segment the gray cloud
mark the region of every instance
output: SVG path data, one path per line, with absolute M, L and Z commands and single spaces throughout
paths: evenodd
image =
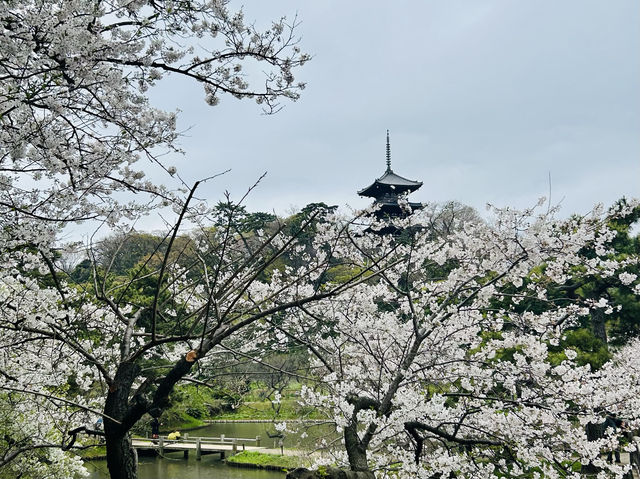
M 594 202 L 610 203 L 622 195 L 640 196 L 640 5 L 636 0 L 590 1 L 585 0 L 457 1 L 306 1 L 245 1 L 246 18 L 268 19 L 299 12 L 302 48 L 315 57 L 298 75 L 309 84 L 301 100 L 272 117 L 261 116 L 256 105 L 227 98 L 216 108 L 205 107 L 198 86 L 165 81 L 154 93 L 154 98 L 163 108 L 181 108 L 181 127 L 193 126 L 182 142 L 187 157 L 175 162 L 185 177 L 196 179 L 232 167 L 232 172 L 207 186 L 205 194 L 215 200 L 228 188 L 237 198 L 266 170 L 269 175 L 247 201 L 250 209 L 285 212 L 289 205 L 301 206 L 313 201 L 360 206 L 368 204 L 355 193 L 383 173 L 385 129 L 391 129 L 393 168 L 405 177 L 422 180 L 425 186 L 411 197 L 419 201 L 458 200 L 481 209 L 489 201 L 500 205 L 529 206 L 549 191 L 548 174 L 552 177 L 551 201 L 562 201 L 564 214 L 589 211 Z

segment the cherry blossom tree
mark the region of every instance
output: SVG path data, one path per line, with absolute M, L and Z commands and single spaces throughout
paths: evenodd
M 92 294 L 70 287 L 58 267 L 56 239 L 64 225 L 89 221 L 114 223 L 131 220 L 159 206 L 174 205 L 177 214 L 193 216 L 185 201 L 189 191 L 172 166 L 161 161 L 166 153 L 180 153 L 175 113 L 155 109 L 148 99 L 149 89 L 167 77 L 181 77 L 202 85 L 205 102 L 215 106 L 224 96 L 253 99 L 269 114 L 279 110 L 281 100 L 296 100 L 305 85 L 295 81 L 294 72 L 310 58 L 299 50 L 296 34 L 297 21 L 278 20 L 262 31 L 245 21 L 243 11 L 231 12 L 225 0 L 158 1 L 98 0 L 11 0 L 0 2 L 0 248 L 3 252 L 0 263 L 0 404 L 2 411 L 15 411 L 11 422 L 2 417 L 3 436 L 0 440 L 0 469 L 45 477 L 75 477 L 82 466 L 61 450 L 70 447 L 68 433 L 91 414 L 104 414 L 108 434 L 122 425 L 128 388 L 137 380 L 130 357 L 141 358 L 171 343 L 152 329 L 151 346 L 138 350 L 145 339 L 135 323 L 141 309 L 118 303 L 97 276 Z M 156 274 L 158 291 L 167 286 L 164 280 L 178 274 L 166 256 Z M 168 187 L 148 179 L 143 172 L 155 168 L 164 172 Z M 182 332 L 182 345 L 197 331 L 205 342 L 207 327 Z M 113 388 L 108 412 L 99 384 Z M 123 465 L 115 477 L 132 477 L 134 472 Z M 160 316 L 158 294 L 152 306 L 154 322 Z M 132 462 L 127 448 L 115 461 Z M 114 458 L 114 441 L 108 438 L 110 457 Z M 126 430 L 110 435 L 124 438 Z M 215 276 L 222 279 L 222 265 Z
M 0 369 L 7 380 L 2 389 L 17 403 L 29 398 L 40 414 L 55 407 L 46 420 L 55 422 L 56 434 L 41 434 L 41 447 L 68 447 L 86 444 L 76 433 L 78 428 L 99 416 L 103 416 L 108 468 L 112 478 L 136 478 L 136 462 L 129 431 L 145 414 L 158 415 L 169 405 L 169 395 L 178 381 L 198 381 L 198 367 L 212 360 L 213 353 L 239 347 L 236 337 L 244 333 L 251 335 L 257 324 L 282 313 L 338 294 L 366 280 L 386 263 L 383 257 L 367 268 L 354 268 L 349 279 L 336 285 L 324 284 L 321 279 L 329 269 L 340 266 L 351 268 L 350 260 L 336 254 L 352 242 L 348 224 L 330 223 L 316 239 L 317 244 L 311 249 L 304 234 L 320 219 L 319 213 L 310 213 L 304 221 L 293 228 L 285 222 L 245 240 L 234 235 L 231 218 L 227 227 L 205 227 L 212 220 L 198 208 L 190 209 L 188 200 L 167 236 L 159 258 L 151 255 L 132 276 L 118 279 L 95 267 L 90 291 L 85 292 L 69 286 L 57 266 L 38 253 L 19 251 L 24 264 L 7 272 L 0 289 L 4 315 L 1 324 Z M 178 233 L 186 217 L 203 225 L 176 249 Z M 141 283 L 153 285 L 152 294 L 132 301 L 127 293 Z M 17 458 L 23 448 L 16 447 L 5 459 L 6 465 Z M 47 280 L 52 287 L 42 287 Z
M 429 218 L 411 217 L 403 234 L 395 238 L 363 235 L 358 241 L 362 264 L 376 263 L 372 252 L 396 247 L 392 255 L 401 260 L 392 268 L 339 296 L 299 308 L 291 322 L 280 329 L 310 346 L 319 375 L 317 386 L 304 390 L 304 402 L 327 411 L 343 441 L 325 464 L 340 463 L 355 477 L 443 477 L 495 478 L 500 477 L 580 477 L 581 466 L 592 466 L 604 477 L 622 477 L 625 468 L 605 462 L 600 453 L 615 447 L 616 438 L 588 441 L 585 425 L 603 422 L 605 413 L 617 411 L 638 425 L 637 392 L 640 381 L 636 373 L 637 351 L 632 348 L 600 371 L 576 364 L 576 350 L 562 347 L 564 332 L 595 309 L 611 307 L 596 299 L 585 305 L 549 293 L 549 286 L 565 284 L 575 270 L 602 278 L 621 276 L 632 288 L 638 279 L 623 272 L 631 258 L 617 260 L 611 246 L 616 233 L 608 229 L 600 211 L 589 217 L 559 221 L 546 214 L 495 209 L 491 222 L 470 222 L 446 236 L 435 237 L 416 225 L 429 224 Z M 631 205 L 618 205 L 620 209 L 610 214 L 625 215 L 632 211 Z M 598 251 L 587 260 L 584 250 Z
M 439 238 L 407 225 L 409 234 L 397 238 L 353 233 L 349 222 L 320 222 L 313 212 L 292 227 L 286 224 L 250 239 L 233 234 L 232 223 L 211 230 L 207 207 L 190 202 L 195 189 L 184 188 L 174 167 L 161 161 L 163 153 L 179 151 L 175 114 L 152 107 L 147 91 L 166 77 L 183 77 L 203 85 L 205 101 L 214 106 L 224 96 L 253 99 L 269 113 L 277 111 L 281 99 L 296 100 L 304 85 L 295 81 L 294 71 L 309 59 L 297 48 L 296 21 L 277 20 L 264 32 L 245 22 L 243 12 L 230 13 L 225 1 L 9 0 L 0 3 L 0 352 L 0 468 L 45 477 L 73 477 L 83 471 L 79 462 L 63 450 L 88 444 L 78 431 L 102 415 L 111 477 L 132 479 L 137 474 L 129 430 L 146 413 L 154 414 L 166 407 L 170 391 L 178 381 L 197 379 L 198 366 L 212 360 L 217 350 L 243 346 L 240 333 L 259 339 L 275 331 L 279 340 L 299 339 L 315 357 L 321 386 L 307 389 L 305 401 L 329 410 L 343 436 L 345 450 L 335 458 L 357 473 L 415 477 L 578 477 L 573 464 L 595 465 L 605 474 L 621 477 L 622 468 L 602 462 L 599 452 L 616 444 L 612 437 L 588 442 L 584 427 L 615 405 L 633 421 L 637 420 L 637 378 L 633 364 L 623 354 L 597 372 L 577 365 L 569 348 L 557 362 L 550 359 L 549 349 L 562 343 L 563 330 L 592 309 L 610 306 L 596 297 L 588 307 L 548 296 L 548 282 L 562 284 L 577 265 L 602 278 L 616 275 L 627 287 L 636 288 L 637 278 L 620 274 L 620 263 L 607 248 L 613 235 L 598 217 L 558 222 L 532 212 L 498 211 L 492 224 L 474 222 Z M 174 204 L 176 218 L 163 243 L 163 250 L 124 282 L 116 280 L 95 266 L 89 291 L 71 287 L 56 262 L 55 240 L 64 223 L 97 220 L 113 224 L 166 204 Z M 139 162 L 146 161 L 177 179 L 179 190 L 148 181 Z M 154 285 L 146 301 L 131 301 L 127 293 L 143 281 Z M 187 220 L 201 231 L 182 244 L 176 241 Z M 335 267 L 341 267 L 341 283 L 332 285 L 323 279 Z M 596 254 L 586 263 L 579 252 L 588 245 Z M 314 245 L 304 233 L 313 226 Z M 619 387 L 626 370 L 629 386 Z
M 38 228 L 37 238 L 45 234 L 43 228 L 51 223 L 135 215 L 148 204 L 140 199 L 130 203 L 116 202 L 117 191 L 148 193 L 156 200 L 174 200 L 166 189 L 146 179 L 143 172 L 148 166 L 135 166 L 143 158 L 174 175 L 175 168 L 159 162 L 161 154 L 178 150 L 175 113 L 158 110 L 149 103 L 147 91 L 167 76 L 184 77 L 202 85 L 206 102 L 215 106 L 224 95 L 254 99 L 268 114 L 278 110 L 281 99 L 296 100 L 305 85 L 295 81 L 294 71 L 310 58 L 297 47 L 296 23 L 282 18 L 263 31 L 245 21 L 243 12 L 229 12 L 226 0 L 155 1 L 87 0 L 9 0 L 0 4 L 0 210 L 4 222 L 20 223 L 20 235 L 26 235 L 28 229 Z

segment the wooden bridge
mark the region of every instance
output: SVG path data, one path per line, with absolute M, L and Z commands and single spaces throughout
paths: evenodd
M 139 438 L 133 438 L 132 443 L 136 451 L 146 451 L 151 450 L 163 455 L 168 452 L 182 451 L 185 459 L 189 457 L 189 452 L 195 452 L 196 458 L 199 461 L 203 455 L 212 454 L 220 454 L 221 460 L 227 455 L 234 455 L 241 451 L 259 451 L 267 448 L 261 446 L 261 440 L 259 435 L 254 438 L 233 438 L 222 435 L 218 437 L 190 437 L 185 433 L 184 437 L 175 440 L 170 439 L 166 436 L 161 436 L 157 439 Z

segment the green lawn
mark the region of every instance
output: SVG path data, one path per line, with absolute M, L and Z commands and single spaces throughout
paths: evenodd
M 236 455 L 230 457 L 225 461 L 229 464 L 236 465 L 250 465 L 259 468 L 264 468 L 293 469 L 307 465 L 303 458 L 295 456 L 285 456 L 254 452 L 244 451 Z

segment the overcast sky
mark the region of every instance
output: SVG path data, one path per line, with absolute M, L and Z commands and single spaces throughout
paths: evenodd
M 262 24 L 275 17 L 299 15 L 302 50 L 314 56 L 298 73 L 297 78 L 309 84 L 298 102 L 287 104 L 276 116 L 263 116 L 257 104 L 225 97 L 217 107 L 206 107 L 200 86 L 166 81 L 153 92 L 154 103 L 165 108 L 182 110 L 179 126 L 190 129 L 181 142 L 187 156 L 173 161 L 186 179 L 195 180 L 230 168 L 232 172 L 208 184 L 202 193 L 215 202 L 227 188 L 237 199 L 265 170 L 269 173 L 247 201 L 248 210 L 286 212 L 314 201 L 362 208 L 369 203 L 355 194 L 385 172 L 385 129 L 391 132 L 392 165 L 395 172 L 425 185 L 411 196 L 412 201 L 433 202 L 456 200 L 483 210 L 487 202 L 502 206 L 531 207 L 539 197 L 551 195 L 552 204 L 561 202 L 563 214 L 587 213 L 597 201 L 608 205 L 622 196 L 640 197 L 640 0 L 397 0 L 393 2 L 373 0 L 245 0 L 245 16 Z

